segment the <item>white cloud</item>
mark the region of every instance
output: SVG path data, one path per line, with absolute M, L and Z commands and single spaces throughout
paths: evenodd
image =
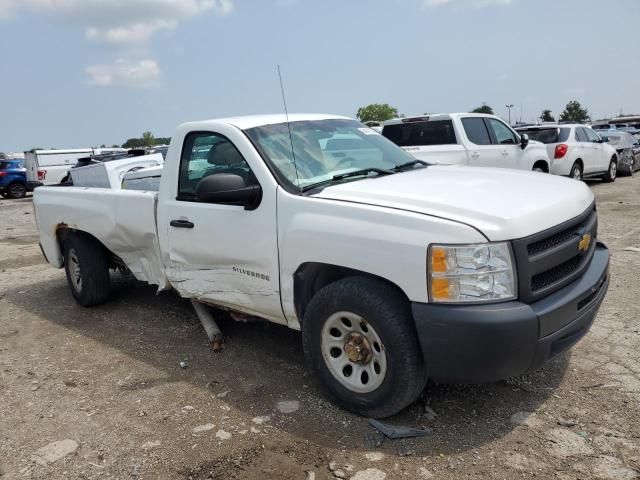
M 444 6 L 466 7 L 479 8 L 494 6 L 506 6 L 511 4 L 513 0 L 423 0 L 424 7 L 430 8 Z
M 119 86 L 137 88 L 145 88 L 152 87 L 158 84 L 160 73 L 160 69 L 156 61 L 151 59 L 146 59 L 134 61 L 123 59 L 119 59 L 111 64 L 105 64 L 93 65 L 86 68 L 86 72 L 89 77 L 89 84 L 102 87 L 111 86 Z
M 178 22 L 209 12 L 213 12 L 219 15 L 226 15 L 233 10 L 233 0 L 0 0 L 0 17 L 7 17 L 21 10 L 42 14 L 83 26 L 89 39 L 118 45 L 145 46 L 157 31 L 177 28 Z

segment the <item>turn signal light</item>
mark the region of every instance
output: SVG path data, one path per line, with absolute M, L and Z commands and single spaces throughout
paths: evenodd
M 0 177 L 3 177 L 7 175 L 7 172 L 3 171 L 0 171 Z
M 557 159 L 563 158 L 566 154 L 568 150 L 568 145 L 564 144 L 558 144 L 555 148 L 554 158 Z

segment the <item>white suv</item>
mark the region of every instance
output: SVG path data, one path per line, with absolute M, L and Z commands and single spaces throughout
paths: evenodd
M 529 141 L 528 135 L 519 135 L 499 117 L 493 115 L 462 113 L 451 113 L 410 117 L 387 121 L 383 123 L 382 135 L 392 141 L 419 160 L 440 164 L 457 164 L 473 166 L 507 168 L 543 172 L 550 172 L 550 161 L 545 146 L 537 141 Z
M 551 173 L 570 177 L 580 180 L 589 177 L 601 177 L 604 181 L 611 182 L 615 181 L 617 169 L 618 156 L 615 149 L 606 143 L 602 137 L 592 129 L 580 124 L 559 124 L 555 125 L 543 125 L 522 127 L 517 129 L 519 133 L 526 134 L 532 139 L 546 144 L 551 162 Z

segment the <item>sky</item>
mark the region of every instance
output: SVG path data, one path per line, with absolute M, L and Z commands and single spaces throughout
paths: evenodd
M 169 136 L 181 122 L 245 114 L 283 112 L 276 65 L 281 66 L 290 112 L 330 113 L 354 116 L 360 106 L 388 102 L 404 114 L 468 111 L 485 102 L 506 119 L 506 104 L 514 104 L 511 118 L 531 122 L 547 107 L 557 116 L 569 100 L 576 99 L 586 107 L 594 119 L 623 113 L 640 113 L 640 58 L 636 48 L 640 17 L 640 0 L 105 0 L 0 0 L 0 151 L 22 151 L 36 147 L 67 148 L 119 144 L 148 130 L 159 136 Z

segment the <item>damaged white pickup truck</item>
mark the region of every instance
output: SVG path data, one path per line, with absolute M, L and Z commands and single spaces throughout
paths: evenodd
M 75 187 L 45 187 L 35 190 L 34 203 L 42 250 L 53 267 L 65 268 L 70 289 L 79 304 L 90 307 L 109 298 L 110 269 L 126 269 L 135 277 L 193 300 L 201 315 L 204 304 L 254 316 L 301 330 L 304 350 L 310 368 L 338 404 L 360 414 L 383 418 L 399 411 L 418 398 L 428 378 L 451 382 L 483 382 L 527 373 L 572 347 L 589 329 L 608 288 L 608 249 L 597 240 L 597 217 L 593 194 L 585 184 L 559 177 L 510 170 L 430 165 L 415 159 L 376 132 L 349 118 L 319 115 L 275 115 L 224 119 L 183 124 L 173 136 L 157 192 Z

